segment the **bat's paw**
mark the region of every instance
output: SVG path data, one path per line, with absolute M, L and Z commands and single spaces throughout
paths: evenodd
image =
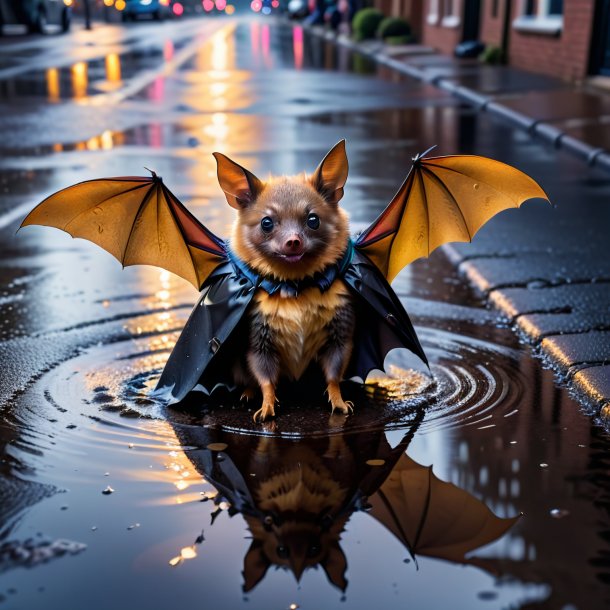
M 252 420 L 256 423 L 261 423 L 275 416 L 274 405 L 275 404 L 271 403 L 269 404 L 265 404 L 257 411 L 255 413 Z
M 255 394 L 255 391 L 251 388 L 246 388 L 240 397 L 240 401 L 245 402 L 247 402 L 253 398 Z
M 353 402 L 349 401 L 344 401 L 343 399 L 339 399 L 332 402 L 331 405 L 331 412 L 333 415 L 336 411 L 344 415 L 347 415 L 353 412 L 354 406 Z

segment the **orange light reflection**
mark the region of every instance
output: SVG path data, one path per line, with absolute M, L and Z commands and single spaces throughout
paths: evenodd
M 48 100 L 51 102 L 57 102 L 60 98 L 60 86 L 59 73 L 57 68 L 49 68 L 46 72 L 47 87 L 48 95 Z
M 81 99 L 87 96 L 88 82 L 88 65 L 84 62 L 78 62 L 71 67 L 72 85 L 72 91 L 74 99 Z
M 117 83 L 121 81 L 121 68 L 120 59 L 117 53 L 112 53 L 107 55 L 105 59 L 106 73 L 106 77 L 109 82 Z

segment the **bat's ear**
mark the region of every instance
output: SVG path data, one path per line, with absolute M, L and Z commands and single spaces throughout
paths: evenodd
M 262 551 L 262 543 L 254 539 L 244 559 L 244 565 L 243 576 L 244 578 L 243 591 L 248 592 L 254 588 L 262 579 L 265 575 L 270 565 L 269 561 Z
M 340 140 L 328 153 L 321 162 L 311 178 L 314 188 L 330 203 L 337 204 L 343 196 L 343 188 L 346 182 L 348 173 L 348 162 L 345 147 L 345 140 Z
M 224 192 L 230 206 L 236 209 L 240 209 L 254 202 L 257 197 L 263 189 L 263 184 L 256 176 L 221 153 L 215 152 L 213 154 L 217 163 L 217 174 L 220 185 Z
M 334 541 L 330 548 L 327 556 L 321 563 L 322 566 L 330 582 L 344 592 L 348 583 L 345 574 L 347 567 L 347 560 L 342 550 L 339 545 L 338 541 Z

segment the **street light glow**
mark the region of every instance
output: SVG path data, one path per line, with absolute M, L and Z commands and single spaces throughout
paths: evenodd
M 262 7 L 262 3 L 261 0 L 252 0 L 250 7 L 254 12 L 258 12 L 260 11 Z
M 176 16 L 180 16 L 183 14 L 184 10 L 183 5 L 179 3 L 175 3 L 172 8 L 173 11 Z
M 105 6 L 108 7 L 112 7 L 114 4 L 114 0 L 103 0 Z
M 235 7 L 232 5 L 227 5 L 225 9 L 225 13 L 228 15 L 233 15 L 235 12 Z
M 121 11 L 125 10 L 126 4 L 125 0 L 116 0 L 115 5 L 116 10 Z
M 215 5 L 217 10 L 222 11 L 224 11 L 226 7 L 227 3 L 227 1 L 225 0 L 215 0 Z
M 202 4 L 205 11 L 209 12 L 213 10 L 215 5 L 214 4 L 213 0 L 203 0 Z

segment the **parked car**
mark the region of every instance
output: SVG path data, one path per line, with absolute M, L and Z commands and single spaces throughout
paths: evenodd
M 72 13 L 72 0 L 0 0 L 0 35 L 4 25 L 22 24 L 26 26 L 31 33 L 46 33 L 46 26 L 52 24 L 60 26 L 62 32 L 67 32 L 70 28 Z
M 122 19 L 124 22 L 131 21 L 142 18 L 151 18 L 157 20 L 161 20 L 171 15 L 171 10 L 168 2 L 162 2 L 159 0 L 126 0 L 126 5 L 122 13 Z
M 302 19 L 306 17 L 309 13 L 309 4 L 308 0 L 289 0 L 287 7 L 287 12 L 290 19 Z

